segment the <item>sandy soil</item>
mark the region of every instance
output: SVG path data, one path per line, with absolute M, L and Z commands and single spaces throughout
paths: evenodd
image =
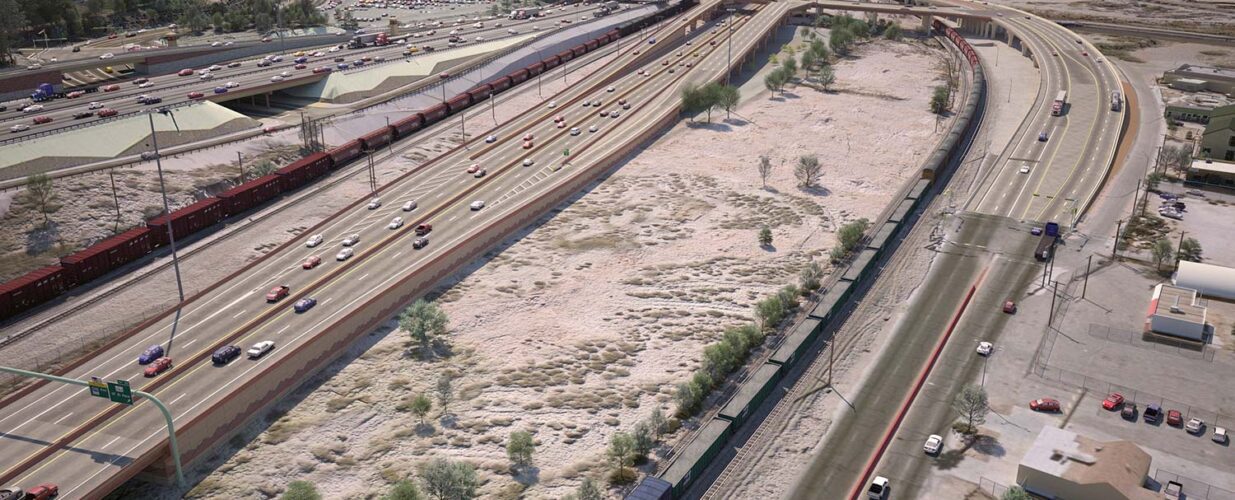
M 1235 16 L 1231 15 L 1231 3 L 1221 0 L 1188 1 L 1184 0 L 1153 0 L 1132 2 L 1117 0 L 995 0 L 994 3 L 1018 8 L 1049 19 L 1062 20 L 1081 20 L 1179 29 L 1185 31 L 1212 33 L 1230 35 L 1235 33 Z
M 601 477 L 607 439 L 660 407 L 669 412 L 673 384 L 685 379 L 698 365 L 702 346 L 716 340 L 721 329 L 748 318 L 752 302 L 793 281 L 804 262 L 833 246 L 833 228 L 850 219 L 876 216 L 918 165 L 905 151 L 924 150 L 936 141 L 933 119 L 926 111 L 930 85 L 904 85 L 937 75 L 938 54 L 919 45 L 878 43 L 837 66 L 835 92 L 825 94 L 805 86 L 791 87 L 785 96 L 751 95 L 731 120 L 702 124 L 681 123 L 579 199 L 494 252 L 439 290 L 439 300 L 451 319 L 451 355 L 427 362 L 403 354 L 409 338 L 390 323 L 301 390 L 196 474 L 201 479 L 191 498 L 261 498 L 278 492 L 289 480 L 306 479 L 315 482 L 327 498 L 359 498 L 382 493 L 389 482 L 413 475 L 416 465 L 432 455 L 466 459 L 476 465 L 484 482 L 481 497 L 560 498 L 574 489 L 583 476 Z M 446 417 L 436 407 L 424 426 L 398 406 L 417 393 L 426 392 L 443 372 L 455 376 L 456 397 Z M 512 476 L 502 447 L 510 431 L 530 429 L 538 442 L 535 473 Z M 821 189 L 797 188 L 790 165 L 803 153 L 816 153 L 826 167 Z M 778 167 L 763 190 L 755 166 L 758 154 L 769 154 Z M 755 239 L 760 223 L 773 228 L 775 249 L 761 249 Z M 685 433 L 668 438 L 669 446 Z

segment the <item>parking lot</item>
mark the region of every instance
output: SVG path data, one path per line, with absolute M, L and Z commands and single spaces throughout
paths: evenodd
M 1211 191 L 1201 190 L 1202 196 L 1186 193 L 1195 190 L 1178 185 L 1164 185 L 1162 190 L 1183 196 L 1180 201 L 1185 203 L 1186 209 L 1183 213 L 1183 218 L 1176 223 L 1177 229 L 1187 232 L 1186 237 L 1196 238 L 1204 249 L 1203 262 L 1222 266 L 1235 267 L 1235 232 L 1229 229 L 1230 220 L 1235 219 L 1235 196 Z M 1154 207 L 1158 206 L 1160 200 L 1151 200 Z M 1179 235 L 1176 231 L 1176 242 Z

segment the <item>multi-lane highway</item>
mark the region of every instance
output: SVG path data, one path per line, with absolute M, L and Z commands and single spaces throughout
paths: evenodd
M 220 68 L 211 72 L 213 78 L 204 81 L 196 71 L 191 77 L 174 74 L 147 77 L 149 87 L 138 87 L 138 78 L 103 83 L 100 88 L 110 85 L 119 85 L 119 90 L 86 94 L 74 99 L 58 99 L 41 103 L 43 110 L 23 114 L 19 101 L 8 102 L 8 110 L 0 112 L 0 126 L 7 130 L 18 124 L 30 126 L 29 130 L 10 132 L 0 140 L 10 140 L 77 123 L 101 119 L 97 115 L 78 120 L 73 119 L 75 114 L 94 110 L 88 109 L 92 102 L 101 103 L 104 107 L 117 110 L 121 115 L 138 111 L 148 106 L 136 101 L 137 96 L 148 95 L 162 98 L 161 107 L 190 101 L 189 92 L 202 92 L 206 98 L 214 98 L 214 89 L 234 82 L 237 86 L 229 89 L 229 94 L 270 85 L 272 76 L 283 74 L 305 85 L 326 76 L 313 74 L 314 67 L 327 66 L 337 72 L 337 58 L 350 65 L 360 58 L 383 58 L 389 61 L 404 59 L 402 52 L 408 46 L 446 50 L 451 31 L 458 30 L 458 36 L 467 40 L 466 44 L 475 44 L 477 36 L 487 40 L 544 32 L 568 25 L 562 21 L 584 22 L 584 18 L 590 20 L 596 7 L 581 5 L 575 8 L 562 9 L 549 16 L 524 20 L 486 20 L 483 28 L 472 28 L 472 20 L 454 27 L 450 24 L 416 32 L 422 36 L 407 39 L 407 43 L 360 49 L 342 49 L 329 53 L 330 48 L 304 49 L 307 59 L 303 69 L 296 69 L 295 56 L 284 54 L 281 61 L 265 67 L 257 67 L 260 58 L 218 64 Z M 33 118 L 42 116 L 52 117 L 53 122 L 35 125 Z M 422 50 L 411 57 L 419 57 L 426 53 Z M 348 71 L 366 71 L 361 68 Z M 239 62 L 237 67 L 228 66 Z M 365 63 L 371 66 L 375 61 Z
M 302 246 L 310 235 L 300 235 L 300 244 L 283 248 L 245 272 L 218 285 L 201 298 L 185 303 L 170 356 L 179 363 L 170 372 L 146 379 L 135 359 L 151 344 L 168 346 L 169 320 L 144 329 L 71 372 L 68 376 L 130 379 L 135 389 L 150 391 L 169 405 L 178 423 L 201 413 L 267 364 L 281 362 L 283 353 L 317 334 L 358 305 L 381 294 L 399 280 L 499 218 L 518 210 L 584 168 L 622 149 L 677 107 L 677 90 L 684 82 L 718 78 L 726 69 L 725 30 L 696 31 L 693 45 L 674 48 L 656 59 L 633 67 L 635 59 L 647 60 L 649 51 L 664 50 L 646 43 L 628 45 L 606 70 L 550 99 L 509 122 L 434 160 L 380 191 L 381 206 L 370 210 L 363 201 L 335 216 L 317 230 L 326 240 L 316 248 Z M 0 421 L 0 482 L 10 484 L 59 483 L 62 494 L 80 497 L 116 474 L 133 474 L 124 468 L 145 453 L 163 451 L 162 419 L 148 403 L 121 409 L 83 393 L 80 389 L 46 385 L 8 405 Z M 735 55 L 755 45 L 783 14 L 784 3 L 767 6 L 756 16 L 740 15 L 735 18 Z M 238 359 L 225 366 L 212 366 L 208 355 L 222 344 L 247 347 L 264 339 L 276 342 L 275 350 L 258 360 Z M 423 222 L 434 225 L 424 249 L 413 248 L 414 228 Z M 266 290 L 282 283 L 291 287 L 291 295 L 272 305 L 264 300 Z M 354 257 L 336 261 L 344 237 L 359 234 Z M 304 313 L 293 312 L 292 303 L 307 296 L 317 300 L 317 305 Z M 678 18 L 651 36 L 660 40 L 685 26 Z M 310 256 L 319 256 L 323 263 L 308 271 L 300 265 Z M 480 178 L 466 171 L 474 164 L 486 172 Z M 387 228 L 395 216 L 404 218 L 403 226 Z M 409 212 L 401 208 L 413 199 L 418 207 Z M 484 209 L 469 209 L 475 201 L 485 201 Z M 532 148 L 523 148 L 526 134 L 531 134 Z M 495 135 L 492 144 L 482 138 Z

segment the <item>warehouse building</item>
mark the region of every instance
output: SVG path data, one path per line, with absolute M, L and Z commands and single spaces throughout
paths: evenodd
M 1178 287 L 1167 284 L 1158 284 L 1154 289 L 1148 310 L 1145 325 L 1146 331 L 1200 342 L 1205 340 L 1207 328 L 1206 317 L 1207 309 L 1199 300 L 1196 290 Z
M 1157 493 L 1144 488 L 1152 460 L 1150 455 L 1130 441 L 1099 441 L 1051 426 L 1045 426 L 1018 465 L 1017 483 L 1028 492 L 1047 498 L 1062 500 L 1154 500 L 1163 498 Z
M 1196 91 L 1202 90 L 1231 95 L 1235 92 L 1235 70 L 1186 64 L 1175 69 L 1166 71 L 1163 75 L 1162 81 L 1170 87 Z
M 1228 188 L 1235 188 L 1235 162 L 1226 162 L 1207 159 L 1194 159 L 1187 173 L 1186 182 L 1190 184 L 1203 184 L 1209 186 Z
M 1221 266 L 1185 261 L 1181 261 L 1173 279 L 1174 286 L 1195 290 L 1201 297 L 1216 298 L 1235 301 L 1235 269 Z
M 1235 106 L 1227 106 L 1213 109 L 1210 114 L 1198 146 L 1199 151 L 1198 158 L 1210 158 L 1216 160 L 1235 161 Z

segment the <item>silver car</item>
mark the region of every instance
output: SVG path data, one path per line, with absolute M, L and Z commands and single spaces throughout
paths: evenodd
M 402 211 L 409 212 L 415 210 L 417 207 L 417 202 L 413 200 L 414 201 L 409 201 L 405 203 L 402 207 Z
M 344 261 L 348 259 L 354 255 L 354 250 L 351 248 L 345 248 L 338 252 L 336 256 L 336 260 L 340 261 Z
M 247 351 L 247 354 L 250 359 L 257 359 L 263 356 L 267 353 L 272 350 L 275 345 L 273 341 L 262 341 L 255 344 Z
M 341 244 L 345 247 L 350 247 L 355 245 L 359 242 L 360 238 L 359 234 L 352 234 L 344 239 Z
M 324 238 L 322 234 L 316 234 L 307 239 L 306 246 L 311 248 L 317 246 L 323 242 Z
M 475 200 L 470 205 L 470 210 L 477 211 L 483 209 L 485 206 L 485 202 L 482 200 Z

